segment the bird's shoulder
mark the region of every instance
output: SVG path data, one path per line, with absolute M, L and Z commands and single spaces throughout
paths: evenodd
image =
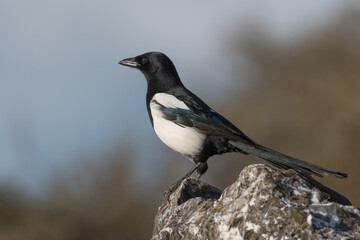
M 172 95 L 182 102 L 195 114 L 199 116 L 210 117 L 212 116 L 214 111 L 204 102 L 192 92 L 185 88 L 176 88 L 169 90 L 167 93 Z

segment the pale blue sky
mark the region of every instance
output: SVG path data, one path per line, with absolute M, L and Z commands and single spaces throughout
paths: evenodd
M 101 154 L 111 150 L 119 139 L 127 138 L 126 134 L 132 131 L 133 139 L 138 139 L 143 144 L 153 144 L 154 149 L 165 149 L 155 137 L 150 126 L 144 102 L 146 87 L 146 82 L 139 72 L 117 65 L 118 60 L 153 50 L 163 51 L 173 59 L 184 82 L 189 88 L 205 97 L 211 105 L 216 105 L 215 101 L 225 94 L 231 84 L 230 37 L 239 35 L 250 26 L 259 25 L 275 38 L 283 40 L 300 37 L 308 30 L 324 23 L 345 7 L 342 0 L 295 1 L 241 1 L 231 0 L 223 2 L 203 0 L 197 1 L 171 1 L 167 0 L 139 1 L 31 0 L 1 0 L 0 8 L 0 182 L 12 182 L 31 190 L 43 187 L 52 176 L 67 169 L 82 154 Z M 216 90 L 216 98 L 209 96 Z

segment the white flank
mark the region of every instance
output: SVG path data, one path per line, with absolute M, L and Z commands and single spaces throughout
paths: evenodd
M 180 153 L 190 158 L 195 155 L 199 153 L 202 149 L 203 144 L 206 137 L 205 135 L 198 132 L 195 128 L 187 127 L 180 126 L 164 118 L 161 109 L 161 105 L 167 107 L 174 108 L 189 109 L 183 102 L 179 100 L 175 97 L 171 95 L 163 93 L 159 93 L 155 95 L 150 103 L 150 107 L 151 113 L 153 120 L 154 129 L 157 135 L 164 143 L 175 151 Z

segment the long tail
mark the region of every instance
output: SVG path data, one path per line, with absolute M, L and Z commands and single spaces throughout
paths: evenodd
M 277 167 L 284 169 L 293 169 L 299 172 L 310 175 L 313 174 L 320 177 L 324 174 L 332 177 L 341 178 L 346 178 L 347 174 L 339 172 L 332 171 L 316 165 L 300 160 L 273 150 L 257 144 L 256 143 L 252 144 L 236 141 L 230 140 L 229 143 L 241 150 L 259 157 L 267 161 Z

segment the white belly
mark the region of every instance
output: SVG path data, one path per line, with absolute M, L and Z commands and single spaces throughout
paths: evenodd
M 164 143 L 175 151 L 180 153 L 190 158 L 196 155 L 201 152 L 203 145 L 206 136 L 198 132 L 195 128 L 187 127 L 180 126 L 168 120 L 163 118 L 163 114 L 160 109 L 162 107 L 153 100 L 150 104 L 151 116 L 152 114 L 153 122 L 154 129 L 157 135 Z M 169 104 L 165 102 L 159 102 L 165 99 L 158 96 L 164 97 L 164 95 L 156 94 L 153 99 L 154 99 L 161 104 L 168 107 L 172 107 L 176 108 L 178 106 L 169 106 Z M 177 100 L 179 105 L 182 103 L 184 105 L 179 108 L 188 109 L 185 104 L 178 100 L 174 97 L 166 94 L 167 100 L 171 100 L 173 105 Z

